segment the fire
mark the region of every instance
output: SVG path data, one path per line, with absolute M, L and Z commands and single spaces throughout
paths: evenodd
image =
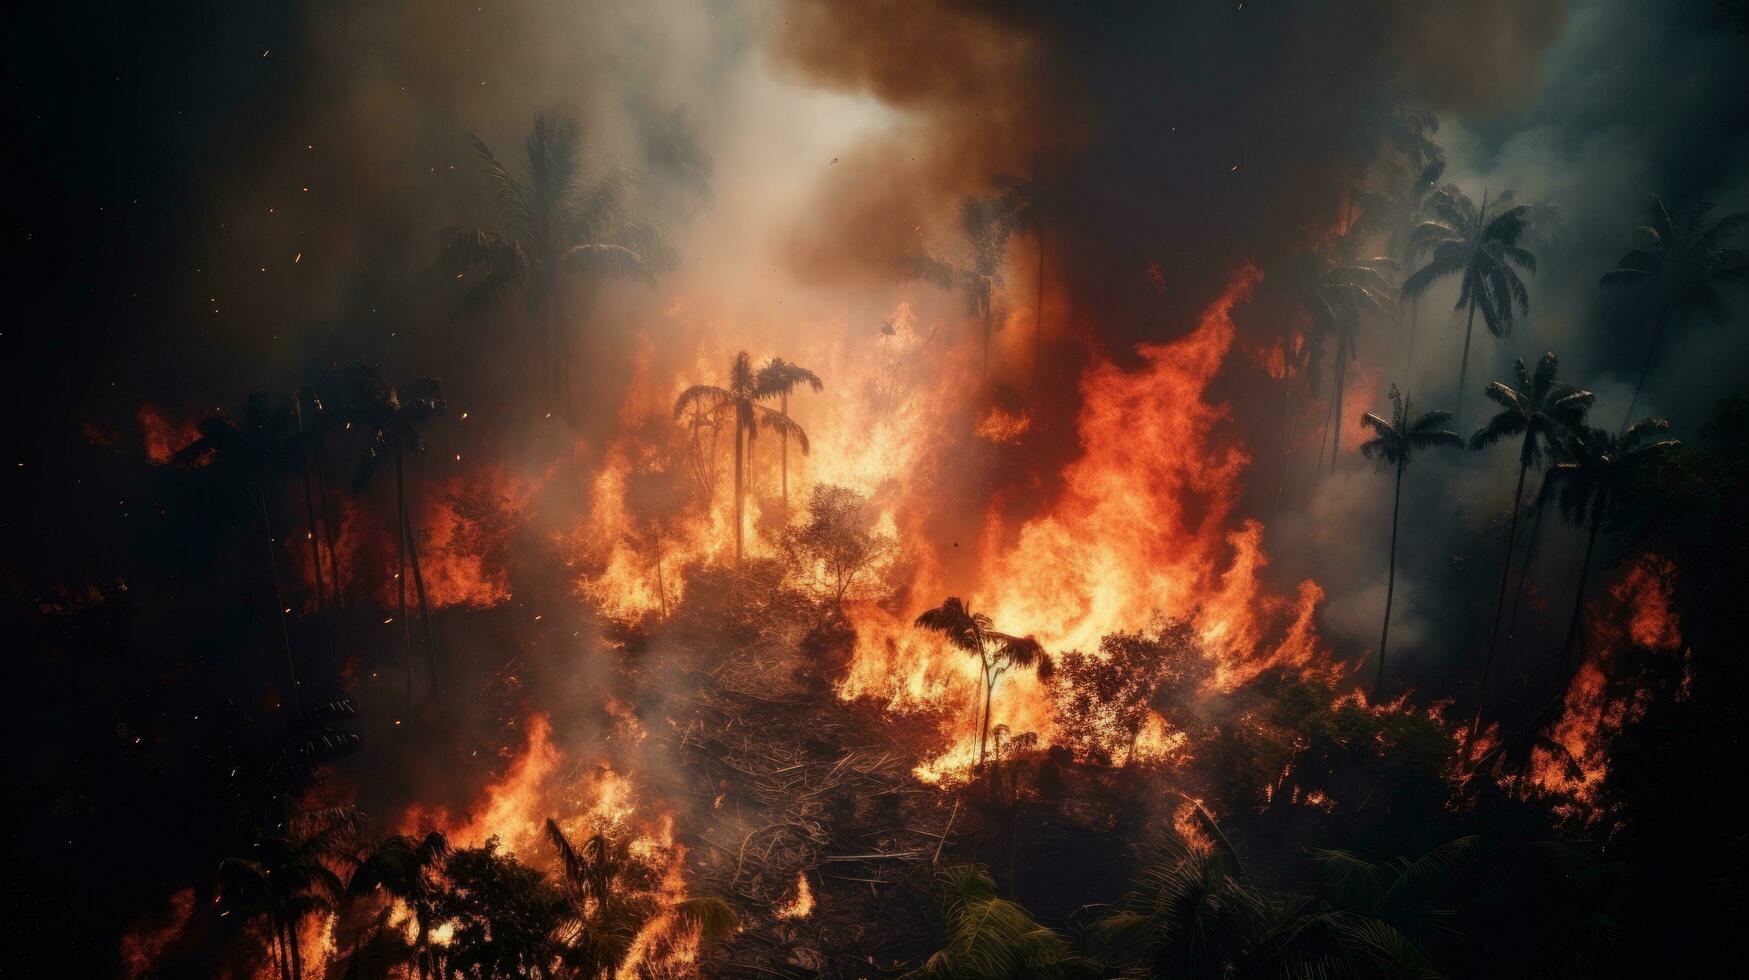
M 160 956 L 168 945 L 179 937 L 188 924 L 194 908 L 194 889 L 185 887 L 171 897 L 167 914 L 160 922 L 139 925 L 124 935 L 121 942 L 121 961 L 126 977 L 135 978 L 147 976 L 155 969 Z
M 994 506 L 986 520 L 984 560 L 972 606 L 989 613 L 1000 630 L 1033 635 L 1049 650 L 1095 650 L 1104 634 L 1145 623 L 1156 611 L 1193 616 L 1203 644 L 1217 662 L 1214 684 L 1229 689 L 1274 664 L 1310 669 L 1322 660 L 1311 618 L 1323 594 L 1314 582 L 1302 582 L 1295 602 L 1266 593 L 1259 576 L 1267 561 L 1258 521 L 1231 522 L 1248 456 L 1233 433 L 1227 409 L 1205 397 L 1234 343 L 1233 311 L 1251 293 L 1261 274 L 1249 268 L 1238 273 L 1189 334 L 1169 343 L 1139 345 L 1143 367 L 1131 372 L 1108 360 L 1094 364 L 1082 378 L 1078 431 L 1081 454 L 1063 470 L 1064 492 L 1052 508 L 1009 533 Z M 980 677 L 971 658 L 884 610 L 863 606 L 851 614 L 858 633 L 855 658 L 838 691 L 842 697 L 876 696 L 898 711 L 972 704 Z M 1042 684 L 1025 672 L 1015 672 L 999 683 L 992 714 L 1015 730 L 1050 736 L 1053 709 Z M 921 778 L 939 779 L 975 761 L 977 736 L 967 711 L 953 713 L 953 747 L 918 770 Z M 1162 730 L 1148 744 L 1148 752 L 1169 753 L 1173 742 Z M 939 598 L 912 588 L 912 604 Z
M 525 720 L 526 743 L 500 776 L 484 788 L 481 802 L 464 816 L 412 806 L 401 819 L 403 833 L 442 829 L 455 847 L 477 846 L 496 836 L 504 851 L 535 867 L 558 871 L 544 825 L 550 817 L 573 842 L 597 833 L 625 843 L 632 862 L 653 872 L 654 888 L 647 891 L 627 880 L 615 884 L 624 899 L 651 907 L 616 975 L 624 977 L 691 975 L 695 972 L 699 939 L 697 926 L 675 910 L 689 898 L 684 870 L 687 848 L 676 840 L 672 813 L 651 814 L 631 774 L 604 760 L 592 766 L 576 764 L 554 741 L 551 718 L 537 711 Z M 623 717 L 619 730 L 629 730 Z
M 998 407 L 989 410 L 979 421 L 974 431 L 976 435 L 998 445 L 1011 445 L 1018 444 L 1024 435 L 1031 429 L 1032 418 L 1025 412 L 1010 412 Z
M 773 911 L 778 919 L 800 919 L 808 917 L 814 911 L 815 901 L 810 884 L 805 872 L 798 872 L 795 894 L 791 900 Z
M 1660 555 L 1642 555 L 1630 563 L 1618 582 L 1610 587 L 1604 603 L 1606 614 L 1591 619 L 1592 655 L 1583 660 L 1564 694 L 1561 717 L 1546 734 L 1553 748 L 1538 747 L 1532 751 L 1530 778 L 1535 785 L 1565 801 L 1556 805 L 1557 812 L 1591 821 L 1599 816 L 1595 808 L 1602 785 L 1608 774 L 1608 749 L 1617 731 L 1644 711 L 1650 694 L 1644 688 L 1619 695 L 1612 691 L 1607 667 L 1632 646 L 1666 656 L 1680 649 L 1681 639 L 1676 613 L 1672 608 L 1672 590 L 1676 572 L 1674 564 Z
M 139 408 L 136 416 L 147 458 L 152 464 L 161 466 L 169 464 L 176 453 L 199 439 L 201 435 L 198 425 L 190 419 L 173 420 L 160 408 L 147 404 Z

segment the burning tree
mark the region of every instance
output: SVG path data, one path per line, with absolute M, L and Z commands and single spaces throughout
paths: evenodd
M 735 555 L 738 563 L 743 556 L 746 453 L 750 443 L 762 426 L 795 438 L 804 455 L 810 450 L 806 432 L 788 416 L 759 403 L 777 395 L 778 391 L 766 386 L 773 378 L 754 370 L 749 354 L 743 351 L 737 354 L 731 366 L 728 388 L 711 385 L 694 385 L 682 392 L 675 403 L 674 418 L 679 419 L 691 412 L 715 417 L 730 416 L 734 419 L 735 454 Z
M 1002 675 L 1017 666 L 1033 668 L 1042 679 L 1049 679 L 1053 662 L 1033 637 L 1019 637 L 996 631 L 989 616 L 973 612 L 957 597 L 948 597 L 942 604 L 919 615 L 914 625 L 943 635 L 952 645 L 977 657 L 979 661 L 983 697 L 980 714 L 979 767 L 985 763 L 990 724 L 990 709 L 995 685 Z
M 874 527 L 866 512 L 867 498 L 850 488 L 824 484 L 813 487 L 806 522 L 785 529 L 783 545 L 795 575 L 814 593 L 829 602 L 835 612 L 850 599 L 877 599 L 884 591 L 880 570 L 891 561 L 897 550 L 896 539 Z
M 1103 637 L 1097 655 L 1072 650 L 1061 658 L 1054 687 L 1059 738 L 1080 755 L 1113 759 L 1122 751 L 1127 762 L 1134 758 L 1139 739 L 1153 713 L 1167 711 L 1177 714 L 1187 707 L 1189 699 L 1212 672 L 1212 665 L 1201 645 L 1192 621 L 1173 617 L 1144 632 L 1117 632 Z

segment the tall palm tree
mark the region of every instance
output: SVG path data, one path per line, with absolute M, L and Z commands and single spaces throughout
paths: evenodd
M 923 612 L 915 621 L 916 626 L 943 635 L 951 645 L 978 658 L 981 672 L 982 706 L 980 718 L 979 768 L 984 766 L 991 719 L 990 714 L 994 687 L 1004 673 L 1015 667 L 1033 668 L 1041 678 L 1048 678 L 1053 670 L 1051 659 L 1035 639 L 996 631 L 988 615 L 970 610 L 958 597 L 947 597 L 941 605 Z
M 344 609 L 343 587 L 338 567 L 336 540 L 336 525 L 331 505 L 327 469 L 327 438 L 341 421 L 339 412 L 332 410 L 329 403 L 315 387 L 306 384 L 298 390 L 294 404 L 303 457 L 302 461 L 305 473 L 306 497 L 310 495 L 309 484 L 313 473 L 316 505 L 311 520 L 313 525 L 319 518 L 328 559 L 329 579 L 335 604 Z M 312 553 L 319 553 L 316 540 L 312 539 Z
M 1507 591 L 1526 475 L 1533 466 L 1540 466 L 1545 448 L 1584 424 L 1585 416 L 1595 399 L 1594 394 L 1557 380 L 1559 360 L 1551 350 L 1540 357 L 1533 376 L 1520 358 L 1515 360 L 1516 388 L 1500 381 L 1491 382 L 1484 394 L 1503 409 L 1471 437 L 1470 449 L 1481 450 L 1509 437 L 1520 436 L 1518 477 L 1511 505 L 1512 512 L 1494 619 L 1478 688 L 1475 716 L 1465 738 L 1465 758 L 1474 737 L 1485 700 Z
M 1421 450 L 1444 447 L 1462 448 L 1463 441 L 1458 434 L 1441 428 L 1451 417 L 1451 412 L 1436 410 L 1412 417 L 1410 403 L 1394 384 L 1389 392 L 1393 407 L 1391 419 L 1387 419 L 1373 413 L 1365 413 L 1361 422 L 1377 434 L 1362 445 L 1361 452 L 1367 458 L 1391 464 L 1395 470 L 1395 485 L 1386 605 L 1384 613 L 1373 698 L 1376 702 L 1382 694 L 1390 615 L 1394 592 L 1394 570 L 1403 473 L 1413 456 Z
M 360 813 L 349 806 L 301 811 L 255 840 L 247 857 L 226 857 L 219 866 L 220 901 L 227 911 L 239 911 L 243 918 L 261 918 L 267 926 L 281 980 L 302 980 L 303 966 L 298 929 L 308 916 L 332 910 L 346 891 L 332 866 L 348 857 L 350 843 L 360 824 Z
M 1559 492 L 1559 505 L 1563 516 L 1572 524 L 1588 528 L 1574 604 L 1561 652 L 1564 673 L 1583 611 L 1589 567 L 1600 527 L 1622 507 L 1626 492 L 1642 469 L 1655 457 L 1680 444 L 1675 439 L 1659 438 L 1668 430 L 1669 422 L 1649 417 L 1636 423 L 1617 436 L 1601 429 L 1580 430 L 1567 439 L 1568 460 L 1559 463 L 1549 472 L 1548 485 Z
M 435 924 L 435 896 L 442 885 L 438 878 L 449 851 L 448 841 L 442 833 L 433 831 L 423 836 L 393 835 L 375 844 L 358 860 L 347 884 L 347 895 L 357 898 L 381 891 L 400 901 L 413 916 L 416 931 L 410 950 L 420 980 L 440 975 L 430 934 Z
M 247 482 L 254 492 L 262 525 L 288 673 L 289 691 L 294 713 L 301 711 L 301 694 L 296 659 L 289 636 L 288 609 L 278 567 L 278 554 L 266 489 L 269 481 L 285 471 L 287 447 L 292 443 L 287 412 L 273 409 L 266 394 L 259 391 L 248 396 L 241 425 L 219 414 L 199 423 L 200 436 L 171 457 L 176 465 L 194 465 L 210 459 L 217 471 Z
M 425 424 L 444 414 L 447 408 L 441 380 L 423 377 L 400 389 L 387 384 L 373 366 L 361 363 L 354 368 L 350 415 L 365 426 L 370 441 L 352 479 L 355 490 L 366 488 L 385 456 L 392 457 L 395 475 L 397 518 L 397 606 L 404 637 L 409 724 L 413 707 L 413 645 L 406 605 L 406 572 L 410 566 L 418 603 L 430 681 L 434 695 L 438 688 L 437 654 L 430 627 L 429 607 L 417 550 L 417 538 L 407 502 L 404 454 L 424 452 L 428 445 L 420 430 Z
M 744 351 L 737 354 L 731 365 L 728 386 L 695 385 L 682 392 L 675 404 L 674 415 L 677 420 L 693 408 L 712 416 L 732 416 L 734 423 L 735 451 L 735 552 L 737 563 L 743 558 L 745 478 L 745 456 L 751 442 L 761 427 L 783 433 L 787 439 L 793 437 L 804 454 L 810 452 L 806 432 L 789 417 L 759 403 L 775 394 L 761 386 L 761 376 L 752 366 L 750 355 Z
M 1510 191 L 1495 204 L 1503 210 L 1490 218 L 1486 193 L 1479 209 L 1463 193 L 1436 194 L 1429 201 L 1431 216 L 1417 227 L 1411 239 L 1413 250 L 1430 255 L 1427 264 L 1409 276 L 1402 285 L 1402 296 L 1413 301 L 1425 293 L 1435 282 L 1454 275 L 1460 277 L 1461 289 L 1454 310 L 1468 307 L 1464 349 L 1459 366 L 1457 418 L 1461 418 L 1475 313 L 1480 309 L 1489 332 L 1498 338 L 1509 335 L 1518 316 L 1528 313 L 1528 293 L 1516 270 L 1536 271 L 1536 256 L 1518 244 L 1527 228 L 1527 205 L 1508 206 Z
M 1601 277 L 1600 286 L 1644 286 L 1656 290 L 1647 354 L 1622 426 L 1631 420 L 1642 390 L 1659 353 L 1665 328 L 1673 321 L 1698 312 L 1706 315 L 1716 323 L 1724 321 L 1727 309 L 1717 287 L 1749 274 L 1749 261 L 1741 250 L 1728 247 L 1728 242 L 1749 218 L 1749 212 L 1737 212 L 1708 222 L 1713 205 L 1704 201 L 1671 215 L 1660 198 L 1653 197 L 1649 223 L 1634 229 L 1640 245 L 1620 258 L 1617 267 Z
M 539 115 L 525 141 L 522 172 L 513 174 L 478 136 L 469 137 L 499 198 L 499 230 L 452 226 L 439 233 L 443 264 L 459 276 L 477 272 L 483 277 L 465 293 L 455 310 L 457 316 L 474 316 L 520 294 L 526 310 L 545 337 L 549 395 L 568 411 L 568 355 L 570 339 L 565 318 L 566 287 L 573 282 L 588 284 L 607 278 L 631 278 L 654 285 L 654 276 L 673 262 L 662 228 L 653 221 L 626 219 L 627 202 L 640 181 L 634 171 L 616 167 L 589 185 L 582 175 L 582 133 L 575 121 L 563 115 Z
M 1307 371 L 1315 379 L 1327 345 L 1333 357 L 1331 410 L 1326 420 L 1326 433 L 1333 435 L 1331 456 L 1333 473 L 1339 458 L 1342 410 L 1348 365 L 1357 359 L 1358 332 L 1368 317 L 1386 317 L 1395 311 L 1398 300 L 1386 274 L 1397 266 L 1387 257 L 1372 257 L 1343 263 L 1324 258 L 1314 259 L 1324 266 L 1296 293 L 1297 301 L 1312 317 Z
M 1032 383 L 1036 393 L 1042 357 L 1042 308 L 1046 268 L 1046 234 L 1048 225 L 1056 219 L 1066 189 L 1058 177 L 1036 176 L 1032 178 L 999 177 L 994 181 L 1008 212 L 1009 227 L 1014 231 L 1031 234 L 1035 237 L 1037 265 L 1035 291 L 1034 344 L 1032 374 Z
M 816 392 L 822 391 L 823 385 L 819 377 L 807 369 L 779 358 L 773 358 L 760 368 L 756 377 L 756 388 L 779 399 L 779 415 L 788 419 L 788 402 L 791 394 L 798 387 L 806 385 Z M 789 438 L 786 430 L 780 429 L 781 451 L 780 469 L 784 520 L 787 525 L 788 513 L 787 452 Z
M 982 376 L 987 379 L 991 338 L 994 327 L 995 289 L 1002 284 L 1001 271 L 1013 226 L 1009 202 L 1000 196 L 966 198 L 959 207 L 961 229 L 965 238 L 968 262 L 962 263 L 923 251 L 901 257 L 900 268 L 907 277 L 925 280 L 945 289 L 960 289 L 965 293 L 981 325 L 982 337 Z

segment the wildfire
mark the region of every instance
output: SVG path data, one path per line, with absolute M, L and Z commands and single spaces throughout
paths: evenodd
M 1310 668 L 1322 660 L 1311 618 L 1323 594 L 1314 582 L 1301 583 L 1296 602 L 1266 593 L 1258 575 L 1266 563 L 1260 522 L 1230 524 L 1248 457 L 1232 432 L 1226 407 L 1205 397 L 1233 345 L 1232 310 L 1246 300 L 1261 274 L 1250 268 L 1238 273 L 1189 334 L 1172 342 L 1137 347 L 1145 365 L 1134 372 L 1102 360 L 1082 377 L 1078 431 L 1081 453 L 1063 472 L 1065 490 L 1054 506 L 1009 534 L 994 506 L 986 520 L 983 564 L 973 606 L 988 612 L 1001 630 L 1033 635 L 1050 650 L 1095 650 L 1103 634 L 1145 623 L 1156 611 L 1192 615 L 1207 651 L 1217 659 L 1213 684 L 1228 689 L 1274 664 Z M 845 698 L 876 696 L 898 711 L 973 703 L 980 677 L 973 661 L 939 637 L 911 628 L 904 617 L 863 606 L 851 614 L 858 633 L 855 657 L 838 693 Z M 1015 730 L 1050 736 L 1053 708 L 1042 683 L 1019 671 L 1001 681 L 992 713 Z M 977 759 L 977 735 L 966 712 L 954 712 L 951 749 L 917 770 L 921 779 L 940 780 Z M 1168 755 L 1176 745 L 1162 726 L 1142 746 L 1149 754 Z M 937 599 L 913 587 L 911 605 Z
M 199 439 L 201 434 L 197 424 L 189 419 L 173 420 L 160 408 L 147 404 L 139 408 L 136 416 L 146 456 L 152 464 L 162 466 L 170 463 L 175 453 Z
M 773 911 L 778 919 L 802 919 L 807 917 L 814 911 L 815 901 L 811 887 L 805 872 L 798 872 L 795 894 L 792 899 Z
M 1594 655 L 1584 659 L 1564 695 L 1561 717 L 1546 734 L 1550 746 L 1532 750 L 1530 778 L 1538 787 L 1567 801 L 1556 806 L 1558 812 L 1592 821 L 1599 816 L 1594 807 L 1608 771 L 1608 747 L 1623 724 L 1643 712 L 1650 694 L 1643 688 L 1617 697 L 1610 689 L 1608 666 L 1631 646 L 1662 654 L 1674 653 L 1682 646 L 1678 622 L 1671 604 L 1676 568 L 1668 559 L 1655 555 L 1644 555 L 1631 562 L 1619 581 L 1610 587 L 1604 605 L 1615 614 L 1593 617 L 1591 630 Z

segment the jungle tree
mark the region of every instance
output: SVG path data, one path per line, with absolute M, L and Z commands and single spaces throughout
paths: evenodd
M 1410 403 L 1394 384 L 1389 392 L 1394 408 L 1390 419 L 1369 412 L 1363 416 L 1362 423 L 1375 432 L 1375 436 L 1361 446 L 1364 457 L 1392 465 L 1395 471 L 1395 483 L 1387 592 L 1373 695 L 1376 702 L 1382 694 L 1390 615 L 1394 592 L 1395 559 L 1403 473 L 1413 456 L 1422 450 L 1444 447 L 1460 447 L 1464 444 L 1459 434 L 1441 428 L 1451 417 L 1451 413 L 1441 410 L 1430 411 L 1417 416 L 1412 415 Z
M 1053 669 L 1052 661 L 1033 637 L 1019 637 L 995 630 L 990 617 L 980 612 L 972 612 L 958 597 L 947 597 L 941 605 L 923 612 L 915 621 L 916 626 L 942 635 L 953 646 L 978 658 L 981 674 L 982 709 L 979 716 L 980 724 L 979 768 L 984 765 L 990 726 L 990 712 L 994 687 L 1003 675 L 1015 667 L 1032 668 L 1042 678 L 1049 678 Z

